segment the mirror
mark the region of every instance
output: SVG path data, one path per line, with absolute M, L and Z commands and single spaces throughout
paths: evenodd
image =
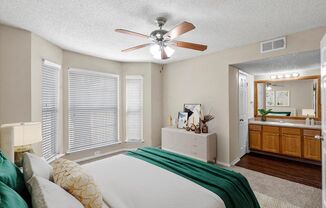
M 301 77 L 297 79 L 279 80 L 271 80 L 255 81 L 255 115 L 259 116 L 258 109 L 272 109 L 272 112 L 267 116 L 287 117 L 291 117 L 304 118 L 308 116 L 310 117 L 319 118 L 320 116 L 320 76 L 309 76 L 305 77 Z

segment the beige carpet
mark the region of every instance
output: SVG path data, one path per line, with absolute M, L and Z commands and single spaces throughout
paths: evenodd
M 316 188 L 300 184 L 286 180 L 264 174 L 258 172 L 235 166 L 234 165 L 231 169 L 242 174 L 246 177 L 255 193 L 256 196 L 262 208 L 321 208 L 322 197 L 321 190 Z

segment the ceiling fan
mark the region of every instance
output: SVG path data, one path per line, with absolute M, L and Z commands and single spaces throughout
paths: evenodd
M 122 50 L 122 52 L 128 52 L 143 48 L 149 46 L 150 46 L 150 51 L 154 58 L 159 59 L 167 59 L 172 56 L 174 52 L 173 48 L 169 47 L 169 45 L 201 51 L 205 51 L 207 49 L 207 45 L 198 44 L 194 43 L 179 41 L 173 40 L 185 33 L 195 29 L 195 26 L 191 23 L 185 21 L 175 27 L 169 31 L 162 29 L 167 20 L 165 17 L 159 17 L 155 19 L 158 25 L 159 29 L 152 31 L 150 35 L 146 35 L 139 33 L 123 29 L 116 29 L 115 31 L 117 32 L 135 36 L 142 38 L 148 39 L 152 41 L 152 43 L 148 43 L 136 46 Z

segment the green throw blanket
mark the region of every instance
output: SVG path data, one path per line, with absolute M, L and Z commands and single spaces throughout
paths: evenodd
M 178 154 L 152 147 L 143 147 L 145 148 L 140 148 L 134 151 L 129 151 L 127 155 L 137 158 L 162 168 L 181 176 L 215 193 L 224 201 L 226 208 L 258 208 L 260 207 L 256 198 L 246 178 L 240 174 L 233 171 L 229 170 L 188 157 Z

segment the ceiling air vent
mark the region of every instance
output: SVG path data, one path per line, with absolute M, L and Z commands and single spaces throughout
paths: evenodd
M 260 44 L 261 53 L 265 53 L 274 51 L 284 49 L 286 48 L 286 37 L 283 37 L 279 38 L 262 42 Z

